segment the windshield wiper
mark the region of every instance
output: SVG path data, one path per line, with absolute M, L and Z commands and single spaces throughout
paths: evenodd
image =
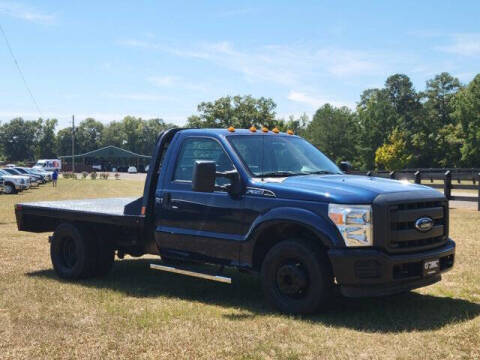
M 317 171 L 313 171 L 304 173 L 305 175 L 320 174 L 341 174 L 339 173 L 326 170 L 319 170 Z
M 287 171 L 278 171 L 276 172 L 269 172 L 261 174 L 255 175 L 258 177 L 285 177 L 292 176 L 305 175 L 305 173 L 298 173 Z

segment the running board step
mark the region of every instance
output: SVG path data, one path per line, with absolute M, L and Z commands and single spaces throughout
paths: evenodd
M 156 264 L 150 264 L 150 268 L 153 269 L 167 272 L 176 273 L 188 276 L 196 277 L 219 282 L 231 284 L 231 278 L 217 275 L 215 275 L 199 272 L 168 266 Z

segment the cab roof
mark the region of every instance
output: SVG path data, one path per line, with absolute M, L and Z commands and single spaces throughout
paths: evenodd
M 185 129 L 180 131 L 185 134 L 206 135 L 228 136 L 229 135 L 260 135 L 283 136 L 296 136 L 294 135 L 290 135 L 284 132 L 274 133 L 270 128 L 268 132 L 263 132 L 261 128 L 257 128 L 255 132 L 253 132 L 249 129 L 235 129 L 233 132 L 227 129 L 217 128 L 202 128 L 198 129 Z

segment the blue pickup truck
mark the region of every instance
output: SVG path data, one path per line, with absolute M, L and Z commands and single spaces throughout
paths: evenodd
M 433 284 L 454 265 L 455 243 L 449 237 L 449 212 L 447 199 L 440 193 L 427 187 L 394 180 L 346 174 L 309 142 L 293 134 L 252 128 L 248 129 L 173 129 L 163 132 L 158 138 L 145 183 L 143 198 L 136 199 L 124 198 L 24 203 L 15 205 L 18 230 L 34 232 L 54 232 L 50 237 L 51 257 L 54 269 L 60 277 L 73 280 L 107 274 L 114 262 L 114 256 L 154 254 L 160 258 L 151 268 L 225 282 L 232 281 L 222 272 L 225 266 L 259 275 L 266 300 L 274 307 L 285 313 L 306 314 L 322 309 L 337 291 L 349 297 L 390 295 Z M 211 264 L 208 271 L 192 270 L 192 266 L 199 263 Z

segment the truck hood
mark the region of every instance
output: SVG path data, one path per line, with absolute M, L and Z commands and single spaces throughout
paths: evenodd
M 442 197 L 442 194 L 435 190 L 426 186 L 414 184 L 404 181 L 400 181 L 375 177 L 351 175 L 340 175 L 318 175 L 296 176 L 289 177 L 282 179 L 265 179 L 261 186 L 272 191 L 280 198 L 315 201 L 356 204 L 367 204 L 372 203 L 376 196 L 387 193 L 412 192 L 424 193 L 429 192 L 430 194 L 435 193 Z M 255 186 L 259 185 L 259 182 L 255 182 Z

